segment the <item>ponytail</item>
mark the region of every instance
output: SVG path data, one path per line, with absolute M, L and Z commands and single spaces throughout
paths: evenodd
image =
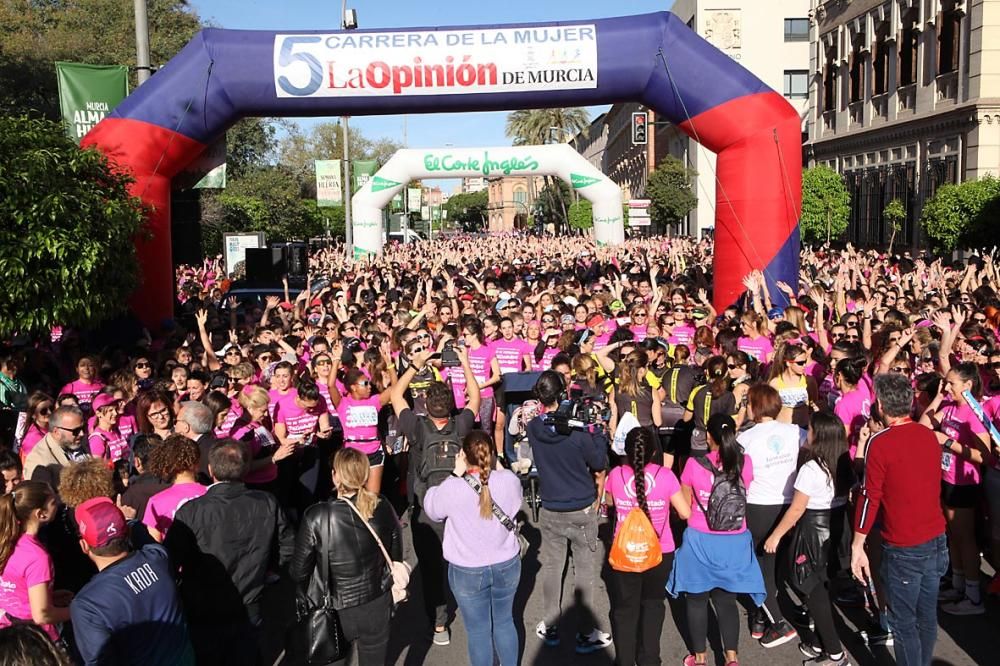
M 473 430 L 465 437 L 462 446 L 468 465 L 479 469 L 479 477 L 481 488 L 479 500 L 480 517 L 487 520 L 493 517 L 493 502 L 489 488 L 489 480 L 494 462 L 495 449 L 491 436 L 480 430 Z
M 24 532 L 25 524 L 31 515 L 33 511 L 44 508 L 47 503 L 56 495 L 49 484 L 37 481 L 23 481 L 13 491 L 0 497 L 0 574 L 4 570 L 20 537 Z
M 737 441 L 736 426 L 734 420 L 727 414 L 715 414 L 710 417 L 706 428 L 711 439 L 717 446 L 724 476 L 732 483 L 739 483 L 741 478 L 743 463 L 743 455 L 742 448 Z

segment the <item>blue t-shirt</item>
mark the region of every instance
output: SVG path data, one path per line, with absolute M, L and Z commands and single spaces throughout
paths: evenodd
M 146 546 L 106 568 L 93 577 L 74 598 L 70 607 L 74 634 L 85 665 L 141 664 L 145 666 L 194 665 L 194 656 L 166 550 L 157 543 Z

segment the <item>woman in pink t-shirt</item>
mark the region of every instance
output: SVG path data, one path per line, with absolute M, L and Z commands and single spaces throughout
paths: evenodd
M 95 412 L 96 421 L 88 440 L 90 453 L 95 457 L 102 458 L 115 462 L 123 458 L 128 458 L 129 450 L 128 443 L 118 429 L 119 412 L 120 400 L 116 400 L 112 394 L 101 393 L 94 399 L 92 404 Z
M 40 625 L 53 640 L 58 640 L 59 633 L 55 625 L 69 621 L 71 592 L 52 590 L 53 568 L 51 558 L 37 536 L 40 527 L 52 521 L 57 511 L 56 495 L 47 483 L 32 481 L 21 482 L 11 493 L 0 496 L 0 532 L 8 537 L 0 542 L 0 610 L 0 627 L 9 626 L 13 621 L 31 622 Z
M 206 488 L 195 480 L 200 460 L 200 451 L 197 443 L 181 435 L 172 435 L 162 445 L 153 448 L 149 461 L 149 471 L 157 477 L 171 482 L 171 486 L 153 495 L 147 503 L 145 512 L 141 520 L 152 538 L 159 542 L 163 541 L 178 509 L 186 502 L 205 494 Z
M 248 385 L 241 390 L 238 401 L 241 408 L 241 414 L 233 425 L 228 437 L 247 443 L 251 457 L 250 466 L 244 480 L 248 487 L 276 493 L 277 489 L 275 484 L 278 474 L 276 463 L 294 454 L 296 449 L 294 442 L 279 446 L 277 439 L 272 430 L 271 421 L 268 414 L 269 396 L 267 391 L 260 386 Z
M 845 358 L 836 364 L 834 374 L 834 384 L 841 394 L 834 407 L 834 412 L 844 424 L 848 440 L 850 459 L 854 459 L 858 447 L 859 433 L 867 423 L 871 413 L 871 397 L 866 388 L 860 386 L 868 360 L 863 357 Z
M 947 375 L 942 389 L 921 418 L 921 422 L 937 430 L 947 437 L 942 455 L 942 502 L 948 529 L 950 554 L 952 565 L 952 588 L 941 593 L 940 599 L 953 602 L 962 614 L 981 613 L 982 605 L 979 577 L 980 556 L 975 536 L 975 514 L 979 498 L 980 469 L 985 453 L 990 451 L 989 436 L 985 427 L 964 399 L 963 393 L 969 390 L 977 399 L 981 398 L 982 386 L 978 367 L 973 363 L 961 363 L 954 366 Z M 949 612 L 954 605 L 946 604 L 941 610 Z
M 85 355 L 78 360 L 76 367 L 78 378 L 72 382 L 62 387 L 59 394 L 74 394 L 77 398 L 81 409 L 86 416 L 91 414 L 91 403 L 104 385 L 97 377 L 98 367 L 96 357 Z
M 727 414 L 715 414 L 709 420 L 706 428 L 709 452 L 706 456 L 688 458 L 680 479 L 691 513 L 681 546 L 676 552 L 666 591 L 675 597 L 685 592 L 690 645 L 694 652 L 684 659 L 685 666 L 705 663 L 708 625 L 708 602 L 711 597 L 719 625 L 727 664 L 738 663 L 739 619 L 736 594 L 747 594 L 758 607 L 763 604 L 766 594 L 763 577 L 755 556 L 752 537 L 746 526 L 745 517 L 729 530 L 717 531 L 710 529 L 705 513 L 713 509 L 711 498 L 714 483 L 721 482 L 734 484 L 745 493 L 753 479 L 753 466 L 750 457 L 743 453 L 736 439 L 736 423 Z
M 48 432 L 49 419 L 54 407 L 54 399 L 43 392 L 37 391 L 29 396 L 26 414 L 26 427 L 20 442 L 19 452 L 22 463 L 33 448 Z
M 348 393 L 344 396 L 334 384 L 330 388 L 331 398 L 336 408 L 344 433 L 344 446 L 350 448 L 356 448 L 368 456 L 371 472 L 365 487 L 370 491 L 380 493 L 385 459 L 385 449 L 378 432 L 379 412 L 390 400 L 391 386 L 396 381 L 394 364 L 389 363 L 392 380 L 390 386 L 379 394 L 373 395 L 371 381 L 358 369 L 350 369 L 343 380 Z M 338 358 L 338 352 L 334 351 L 334 359 Z
M 652 663 L 659 662 L 659 646 L 665 612 L 664 588 L 672 565 L 675 546 L 669 522 L 670 506 L 674 507 L 681 519 L 690 517 L 690 502 L 685 499 L 673 470 L 660 465 L 662 455 L 655 435 L 648 428 L 634 428 L 627 436 L 624 445 L 627 463 L 617 467 L 608 474 L 604 494 L 612 498 L 616 517 L 615 535 L 628 514 L 637 508 L 646 514 L 659 538 L 663 559 L 659 565 L 641 573 L 612 571 L 609 588 L 612 606 L 612 620 L 617 629 L 613 635 L 618 663 L 633 664 L 637 662 L 638 646 L 643 646 L 644 659 Z
M 745 312 L 741 318 L 741 323 L 743 335 L 738 339 L 737 346 L 738 350 L 748 353 L 759 363 L 766 364 L 770 362 L 774 347 L 770 339 L 767 335 L 767 324 L 756 312 Z

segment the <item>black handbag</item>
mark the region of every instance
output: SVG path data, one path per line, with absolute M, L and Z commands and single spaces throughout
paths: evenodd
M 338 612 L 332 606 L 329 590 L 329 569 L 328 550 L 330 545 L 329 522 L 327 522 L 327 541 L 320 544 L 320 579 L 323 585 L 324 593 L 323 601 L 318 605 L 312 604 L 305 595 L 296 595 L 296 619 L 287 629 L 285 639 L 285 655 L 287 663 L 304 665 L 327 664 L 342 659 L 346 656 L 348 643 L 343 634 Z

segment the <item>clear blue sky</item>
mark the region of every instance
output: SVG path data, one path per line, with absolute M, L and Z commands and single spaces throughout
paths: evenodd
M 463 25 L 587 19 L 668 10 L 674 0 L 628 0 L 622 3 L 603 0 L 457 0 L 404 1 L 348 0 L 348 6 L 357 10 L 361 29 Z M 340 1 L 317 2 L 313 0 L 188 0 L 203 19 L 224 28 L 281 30 L 334 29 L 339 26 Z M 505 112 L 421 115 L 407 115 L 407 138 L 409 147 L 510 145 L 504 134 Z M 352 117 L 351 123 L 372 139 L 383 136 L 403 141 L 403 119 L 399 116 Z M 592 117 L 608 107 L 591 107 Z M 300 123 L 305 125 L 325 119 L 301 119 Z

